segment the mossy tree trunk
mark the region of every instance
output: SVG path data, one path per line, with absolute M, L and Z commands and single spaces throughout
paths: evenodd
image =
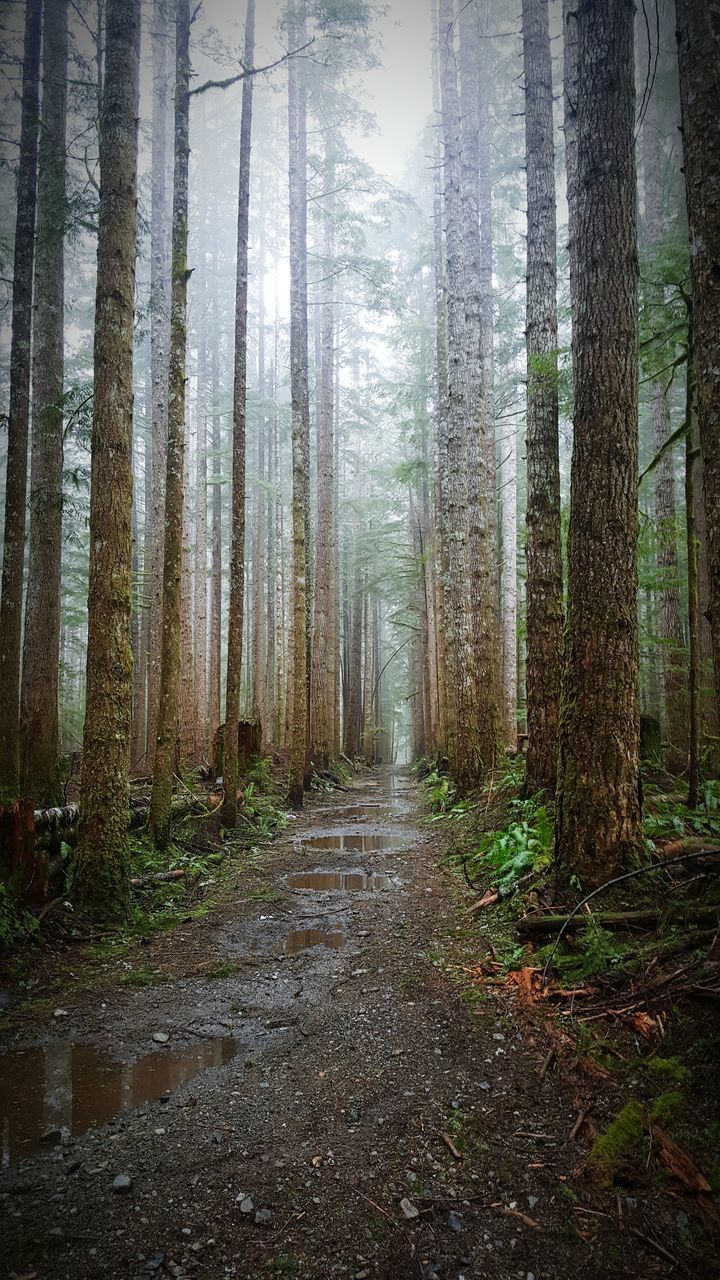
M 527 535 L 527 664 L 526 668 L 528 743 L 526 766 L 528 792 L 555 790 L 563 643 L 563 624 L 558 405 L 556 225 L 551 52 L 547 0 L 522 0 L 525 86 L 525 127 L 528 219 L 526 331 L 527 339 Z
M 168 423 L 165 492 L 165 532 L 163 566 L 163 600 L 160 679 L 156 745 L 150 810 L 148 825 L 152 837 L 160 848 L 169 841 L 171 801 L 177 756 L 180 683 L 180 632 L 185 436 L 185 375 L 187 320 L 187 287 L 189 116 L 189 82 L 190 76 L 189 37 L 190 21 L 188 0 L 177 0 L 176 19 L 176 63 L 170 345 Z
M 53 804 L 61 800 L 58 764 L 59 743 L 58 682 L 60 647 L 60 588 L 62 555 L 64 326 L 64 238 L 66 215 L 66 118 L 68 45 L 67 0 L 45 0 L 43 35 L 43 84 L 39 154 L 38 200 L 35 257 L 35 298 L 33 344 L 30 512 L 20 714 L 20 778 L 22 790 L 38 803 Z
M 580 0 L 577 11 L 579 101 L 577 107 L 577 276 L 573 315 L 574 439 L 572 463 L 566 661 L 561 711 L 555 847 L 561 875 L 576 874 L 589 884 L 603 882 L 636 856 L 640 848 L 637 584 L 637 276 L 636 190 L 634 146 L 633 3 L 629 0 Z
M 307 536 L 308 512 L 308 482 L 307 443 L 309 436 L 308 338 L 307 305 L 307 155 L 305 71 L 300 59 L 292 56 L 293 51 L 305 43 L 306 19 L 306 0 L 289 0 L 288 39 L 290 53 L 288 91 L 290 265 L 290 349 L 292 432 L 292 672 L 292 717 L 290 724 L 289 801 L 294 808 L 302 808 L 307 757 L 308 661 L 307 567 L 309 550 Z
M 704 507 L 707 536 L 708 610 L 714 658 L 715 691 L 720 719 L 720 373 L 720 149 L 720 15 L 716 5 L 703 0 L 676 0 L 677 32 L 680 79 L 684 165 L 690 244 L 697 417 L 703 468 Z
M 19 719 L 23 578 L 25 543 L 31 361 L 31 340 L 35 220 L 37 197 L 37 170 L 42 0 L 27 0 L 25 15 L 20 150 L 17 180 L 17 206 L 14 247 L 9 405 L 0 620 L 0 793 L 13 800 L 19 791 L 20 767 Z
M 230 596 L 228 618 L 227 669 L 223 779 L 224 799 L 223 817 L 226 825 L 233 828 L 237 821 L 238 753 L 237 729 L 240 713 L 241 672 L 245 594 L 246 395 L 247 381 L 248 233 L 253 92 L 253 76 L 243 79 L 237 233 L 237 276 L 236 281 L 231 513 L 231 543 Z M 251 68 L 254 58 L 255 0 L 248 0 L 245 33 L 244 65 Z
M 141 9 L 140 0 L 108 0 L 105 75 L 100 135 L 100 195 L 94 351 L 95 374 L 91 449 L 90 550 L 86 700 L 78 838 L 74 867 L 74 886 L 77 900 L 97 918 L 124 916 L 128 911 L 130 870 L 128 848 L 129 766 L 132 700 L 131 618 L 133 357 L 138 129 L 138 95 Z

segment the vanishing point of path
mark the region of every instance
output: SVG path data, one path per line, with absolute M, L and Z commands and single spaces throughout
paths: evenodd
M 471 964 L 482 944 L 467 928 L 461 893 L 440 861 L 447 828 L 423 821 L 413 783 L 405 774 L 386 772 L 316 801 L 258 861 L 228 877 L 212 910 L 108 964 L 108 983 L 70 997 L 44 1037 L 3 1039 L 3 1168 L 0 1184 L 2 1274 L 36 1278 L 135 1277 L 343 1277 L 533 1278 L 661 1274 L 623 1261 L 616 1239 L 574 1230 L 566 1191 L 582 1153 L 566 1139 L 575 1112 L 560 1084 L 539 1076 L 546 1045 L 506 1002 L 469 1006 L 438 957 Z M 146 987 L 119 982 L 131 962 L 150 975 Z

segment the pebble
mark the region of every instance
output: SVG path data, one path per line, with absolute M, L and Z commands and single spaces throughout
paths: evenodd
M 254 1220 L 256 1225 L 270 1225 L 273 1220 L 273 1213 L 268 1209 L 260 1209 L 255 1214 Z
M 125 1173 L 116 1176 L 113 1182 L 113 1192 L 120 1194 L 128 1193 L 132 1189 L 133 1183 L 131 1176 Z
M 163 1031 L 156 1031 L 152 1036 L 153 1041 L 160 1044 L 166 1044 L 169 1040 L 169 1034 Z
M 419 1217 L 419 1209 L 406 1197 L 400 1201 L 400 1207 L 406 1220 L 410 1221 Z
M 244 1214 L 251 1214 L 254 1209 L 254 1201 L 249 1197 L 247 1196 L 240 1199 L 240 1211 Z
M 458 1214 L 450 1212 L 447 1219 L 447 1224 L 451 1231 L 458 1233 L 462 1228 L 462 1222 Z
M 54 1018 L 59 1018 L 68 1017 L 69 1015 L 68 1011 L 63 1008 L 56 1008 L 53 1013 Z
M 528 1205 L 531 1210 L 538 1204 L 538 1197 L 530 1195 L 528 1198 Z

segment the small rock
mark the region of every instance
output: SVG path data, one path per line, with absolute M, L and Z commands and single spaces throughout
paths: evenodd
M 152 1036 L 153 1041 L 159 1044 L 166 1044 L 169 1040 L 169 1033 L 162 1031 L 156 1031 Z
M 270 1225 L 273 1220 L 273 1213 L 268 1209 L 261 1209 L 256 1211 L 254 1220 L 256 1225 L 262 1225 L 260 1226 Z
M 125 1173 L 116 1176 L 113 1182 L 113 1192 L 120 1194 L 126 1194 L 132 1189 L 133 1183 L 131 1176 Z
M 69 1015 L 68 1011 L 63 1008 L 56 1008 L 53 1013 L 54 1018 L 59 1018 L 68 1017 Z
M 481 1081 L 479 1084 L 480 1089 L 486 1091 L 490 1091 L 491 1087 L 489 1083 L 485 1081 Z
M 530 1195 L 532 1196 L 528 1196 L 528 1205 L 531 1210 L 538 1204 L 538 1197 Z
M 462 1221 L 458 1214 L 450 1212 L 447 1219 L 447 1224 L 451 1231 L 457 1233 L 462 1230 Z
M 400 1207 L 406 1220 L 410 1221 L 419 1217 L 419 1209 L 406 1197 L 400 1201 Z
M 251 1197 L 245 1195 L 240 1201 L 240 1212 L 244 1214 L 251 1214 L 254 1209 L 254 1203 Z

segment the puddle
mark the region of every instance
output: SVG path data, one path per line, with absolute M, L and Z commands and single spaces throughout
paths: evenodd
M 409 842 L 408 835 L 369 834 L 359 831 L 341 832 L 313 837 L 306 837 L 302 839 L 303 847 L 313 849 L 333 849 L 360 852 L 375 852 L 390 849 L 395 849 L 407 846 Z
M 393 887 L 393 881 L 390 876 L 379 874 L 367 874 L 363 872 L 335 872 L 310 871 L 293 873 L 288 876 L 288 884 L 290 888 L 320 891 L 359 891 L 384 889 Z
M 326 931 L 311 929 L 306 930 L 295 930 L 289 933 L 284 943 L 284 951 L 286 955 L 295 955 L 302 951 L 317 947 L 324 947 L 338 951 L 343 945 L 345 940 L 342 931 Z
M 58 1130 L 77 1136 L 94 1127 L 107 1124 L 122 1114 L 179 1087 L 207 1069 L 228 1064 L 238 1051 L 235 1040 L 227 1037 L 208 1041 L 174 1053 L 155 1051 L 131 1064 L 117 1062 L 96 1046 L 63 1044 L 0 1056 L 0 1137 L 3 1167 L 38 1150 L 50 1150 L 53 1143 L 41 1140 L 49 1131 Z

